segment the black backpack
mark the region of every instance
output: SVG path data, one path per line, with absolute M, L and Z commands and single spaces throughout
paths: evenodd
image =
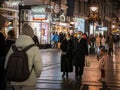
M 34 66 L 35 65 L 33 65 L 31 70 L 29 70 L 28 56 L 27 55 L 26 51 L 30 49 L 32 47 L 37 45 L 34 44 L 32 44 L 30 45 L 25 48 L 21 50 L 17 50 L 19 49 L 14 45 L 12 46 L 13 52 L 9 57 L 6 69 L 6 74 L 7 80 L 16 82 L 20 82 L 24 81 L 28 79 L 31 73 Z

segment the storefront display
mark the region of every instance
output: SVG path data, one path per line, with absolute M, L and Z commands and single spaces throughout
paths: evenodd
M 48 11 L 47 13 L 48 9 L 48 5 L 46 4 L 42 4 L 40 5 L 36 5 L 30 6 L 32 5 L 28 6 L 25 7 L 23 6 L 22 5 L 20 11 L 23 13 L 20 13 L 20 15 L 26 17 L 27 15 L 27 18 L 22 18 L 20 19 L 21 21 L 20 20 L 21 24 L 23 20 L 25 22 L 29 22 L 31 25 L 33 29 L 36 36 L 38 37 L 40 45 L 41 44 L 50 44 L 50 22 L 49 24 L 50 20 L 50 15 Z M 27 7 L 27 9 L 25 8 Z
M 32 27 L 34 30 L 35 35 L 38 37 L 40 44 L 46 44 L 50 43 L 49 38 L 50 37 L 49 32 L 50 34 L 49 29 L 49 24 L 47 23 L 37 23 L 33 22 L 35 23 L 31 22 L 32 26 Z

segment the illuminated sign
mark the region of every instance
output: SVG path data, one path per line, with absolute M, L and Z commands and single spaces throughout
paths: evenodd
M 107 31 L 107 27 L 102 27 L 98 28 L 98 30 L 105 31 Z
M 46 12 L 46 5 L 41 5 L 37 6 L 32 6 L 32 14 L 41 14 Z
M 17 9 L 18 9 L 18 4 L 19 6 L 20 1 L 4 1 L 3 6 L 4 8 Z
M 40 5 L 38 6 L 32 6 L 32 12 L 33 20 L 46 20 L 47 18 L 46 6 L 47 7 L 46 5 Z
M 41 14 L 39 15 L 33 15 L 33 20 L 46 20 L 47 19 L 47 15 L 45 14 Z

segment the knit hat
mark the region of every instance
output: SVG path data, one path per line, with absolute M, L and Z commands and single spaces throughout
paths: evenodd
M 27 35 L 31 37 L 32 39 L 34 35 L 34 32 L 32 28 L 29 24 L 25 23 L 22 28 L 22 35 Z
M 0 14 L 0 28 L 2 28 L 7 20 L 7 18 L 6 18 Z

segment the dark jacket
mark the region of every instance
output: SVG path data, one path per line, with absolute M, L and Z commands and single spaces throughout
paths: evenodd
M 73 44 L 71 40 L 66 40 L 65 38 L 62 42 L 60 47 L 62 51 L 61 60 L 61 71 L 64 72 L 62 71 L 67 72 L 72 72 L 73 71 L 72 60 L 73 56 L 72 51 L 73 53 L 72 49 L 73 51 Z
M 3 56 L 7 55 L 6 54 L 5 45 L 5 39 L 4 35 L 0 32 L 0 57 Z
M 4 78 L 4 73 L 5 75 L 4 70 L 4 65 L 6 53 L 5 44 L 5 39 L 4 35 L 0 32 L 0 78 L 1 76 L 0 80 Z
M 39 42 L 38 37 L 35 35 L 34 34 L 33 40 L 36 45 L 40 45 Z
M 17 38 L 11 39 L 9 39 L 9 38 L 5 40 L 6 48 L 6 54 L 8 52 L 11 46 L 15 43 L 16 39 Z
M 78 41 L 78 45 L 74 55 L 76 55 L 73 57 L 75 57 L 74 61 L 75 59 L 74 63 L 75 61 L 75 66 L 79 66 L 83 67 L 85 64 L 85 55 L 88 55 L 88 47 L 87 42 L 83 37 L 80 41 L 79 43 Z

